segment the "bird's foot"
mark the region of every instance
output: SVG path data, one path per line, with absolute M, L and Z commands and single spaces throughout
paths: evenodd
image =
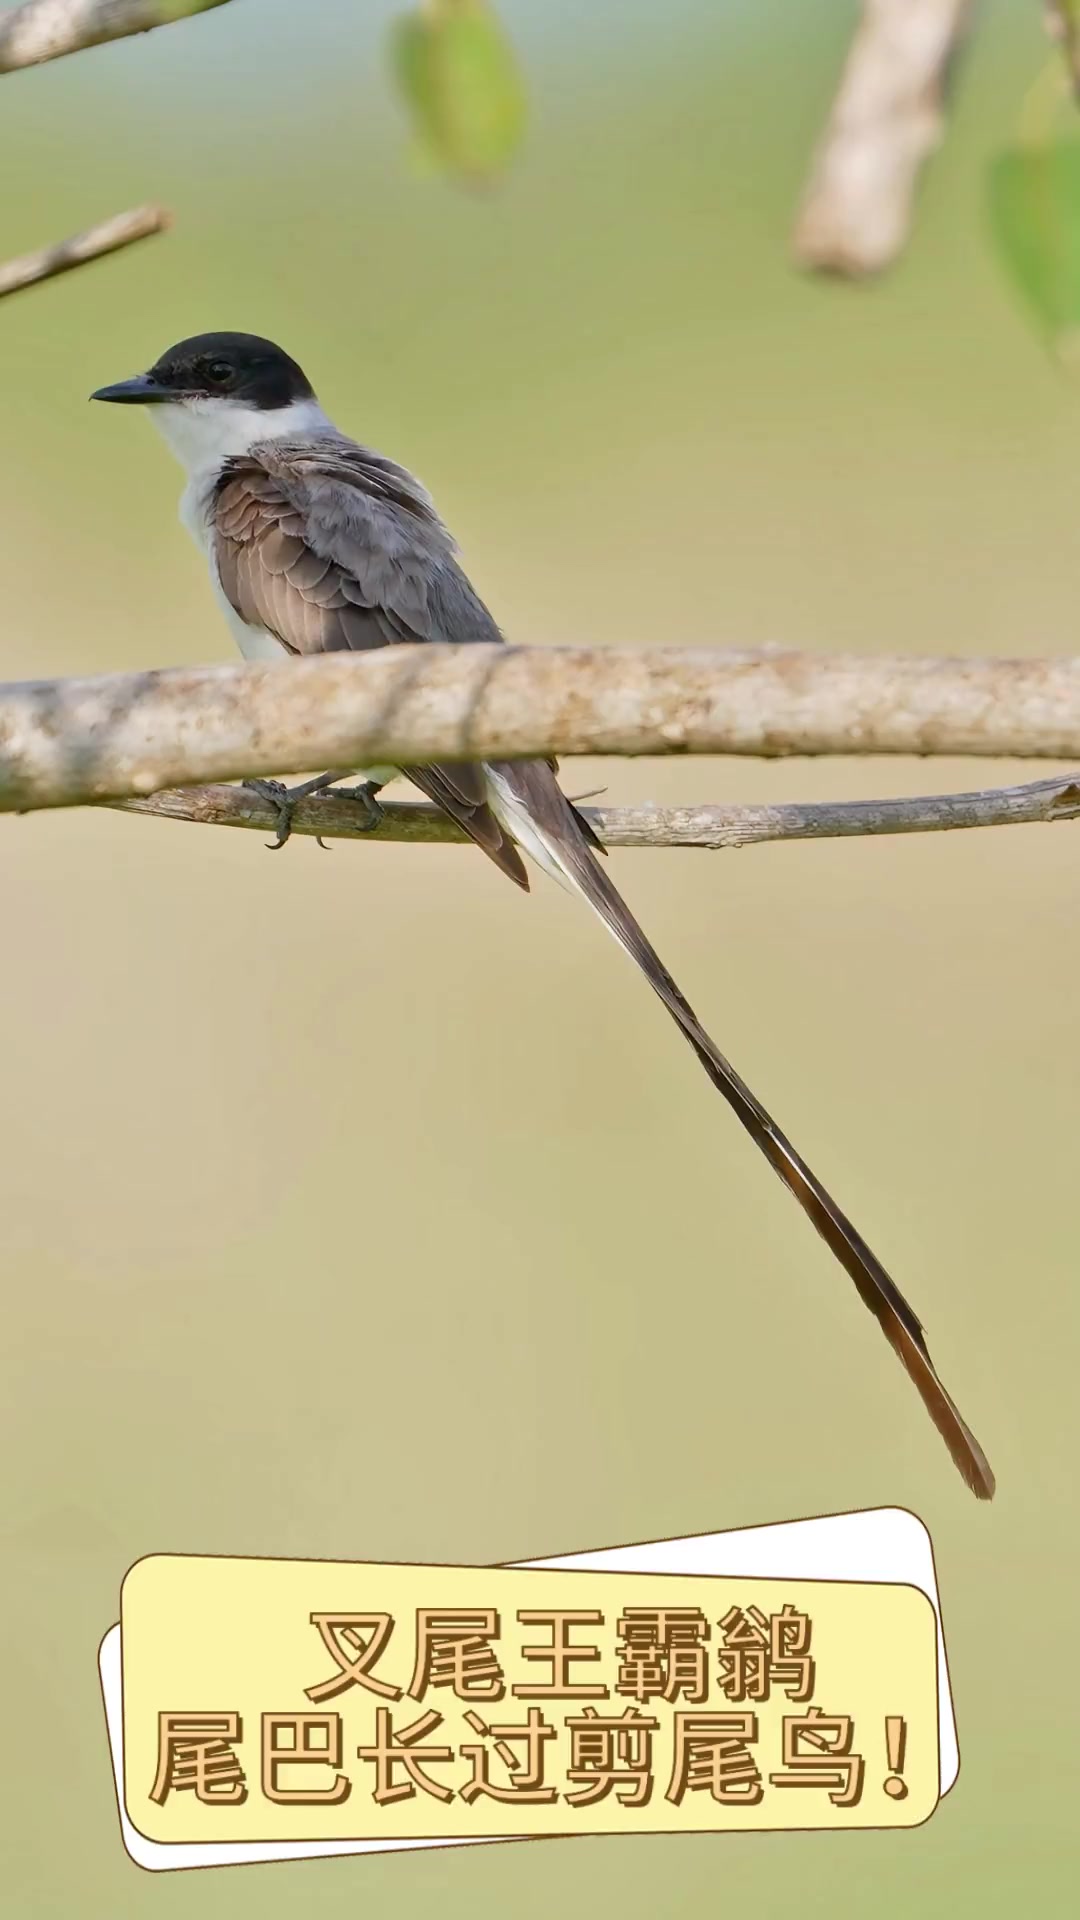
M 342 789 L 340 796 L 355 800 L 362 809 L 364 817 L 362 832 L 374 831 L 380 826 L 385 816 L 385 811 L 378 801 L 377 796 L 381 789 L 381 783 L 369 780 L 360 783 L 353 787 Z
M 323 776 L 291 788 L 276 780 L 249 779 L 241 783 L 245 789 L 254 793 L 269 804 L 277 816 L 276 836 L 274 841 L 266 844 L 269 850 L 280 850 L 291 837 L 293 815 L 299 802 L 315 793 L 323 791 L 330 783 L 328 777 Z M 330 850 L 320 836 L 316 836 L 317 844 L 324 850 Z

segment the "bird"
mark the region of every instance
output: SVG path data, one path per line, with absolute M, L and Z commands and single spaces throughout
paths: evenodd
M 345 435 L 324 411 L 306 374 L 289 354 L 267 338 L 239 332 L 210 332 L 187 338 L 168 348 L 145 372 L 95 391 L 93 400 L 146 406 L 187 475 L 179 514 L 207 561 L 213 593 L 245 660 L 266 661 L 413 643 L 502 644 L 504 636 L 462 569 L 457 546 L 425 486 L 406 468 Z M 991 1499 L 996 1485 L 987 1457 L 934 1369 L 922 1325 L 885 1267 L 709 1035 L 600 862 L 605 849 L 585 816 L 562 791 L 554 759 L 358 768 L 356 794 L 366 824 L 378 828 L 381 787 L 401 774 L 449 816 L 510 880 L 529 890 L 526 859 L 584 900 L 640 969 L 707 1075 L 843 1267 L 903 1364 L 966 1484 L 979 1499 Z M 252 782 L 278 809 L 277 846 L 288 838 L 292 809 L 299 797 L 340 782 L 342 774 L 325 774 L 290 790 L 277 782 Z

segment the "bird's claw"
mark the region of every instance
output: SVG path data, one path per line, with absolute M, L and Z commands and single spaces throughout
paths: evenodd
M 242 783 L 245 789 L 254 793 L 265 801 L 274 811 L 277 817 L 276 835 L 274 841 L 266 844 L 268 850 L 279 851 L 291 837 L 293 816 L 298 802 L 312 790 L 309 783 L 290 790 L 283 782 L 273 780 L 249 779 Z M 330 851 L 320 837 L 316 836 L 317 844 L 324 850 Z
M 365 781 L 351 788 L 342 789 L 342 796 L 357 801 L 364 813 L 364 823 L 361 830 L 366 832 L 377 830 L 385 817 L 385 811 L 378 801 L 377 795 L 381 789 L 380 784 L 372 781 Z
M 249 779 L 242 783 L 245 789 L 258 795 L 273 809 L 277 817 L 277 830 L 275 840 L 267 845 L 269 850 L 280 850 L 291 836 L 293 816 L 297 805 L 301 800 L 326 791 L 336 783 L 336 776 L 329 774 L 317 777 L 291 789 L 278 780 Z M 361 831 L 375 831 L 384 820 L 384 811 L 376 797 L 382 785 L 370 780 L 341 790 L 341 797 L 353 799 L 360 805 L 364 816 Z M 331 850 L 320 836 L 315 836 L 318 846 L 327 852 Z

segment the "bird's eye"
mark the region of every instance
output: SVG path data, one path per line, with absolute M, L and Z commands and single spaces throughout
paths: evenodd
M 231 364 L 222 360 L 215 360 L 208 363 L 204 370 L 206 379 L 213 385 L 226 385 L 231 378 L 233 370 Z

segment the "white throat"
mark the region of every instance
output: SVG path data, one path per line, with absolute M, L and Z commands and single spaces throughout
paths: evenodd
M 263 410 L 223 398 L 198 398 L 157 404 L 148 409 L 158 429 L 196 488 L 213 484 L 226 460 L 243 455 L 254 445 L 271 440 L 311 436 L 335 431 L 333 424 L 314 398 L 296 401 L 282 408 Z

